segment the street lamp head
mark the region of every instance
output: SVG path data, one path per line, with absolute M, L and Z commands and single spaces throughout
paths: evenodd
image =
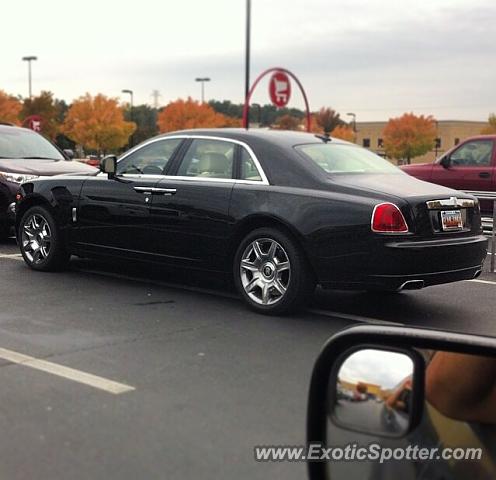
M 208 77 L 199 77 L 194 80 L 197 82 L 209 82 L 212 80 Z
M 133 91 L 129 89 L 124 89 L 123 88 L 122 93 L 131 94 L 132 96 L 133 92 Z
M 346 115 L 355 117 L 357 115 L 354 113 L 347 113 Z
M 25 61 L 33 61 L 37 60 L 37 57 L 35 56 L 26 56 L 22 57 L 22 60 Z

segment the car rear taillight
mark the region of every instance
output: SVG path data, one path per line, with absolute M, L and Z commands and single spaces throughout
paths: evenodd
M 373 232 L 382 233 L 408 233 L 408 226 L 402 213 L 398 207 L 391 203 L 382 203 L 375 206 L 372 216 L 371 227 Z

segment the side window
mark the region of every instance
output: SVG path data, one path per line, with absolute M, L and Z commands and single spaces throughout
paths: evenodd
M 466 143 L 452 153 L 450 157 L 451 164 L 454 166 L 489 166 L 491 163 L 493 148 L 493 140 L 475 140 Z
M 209 139 L 197 139 L 193 140 L 184 157 L 176 175 L 181 176 L 228 179 L 233 178 L 233 163 L 235 147 L 233 143 L 224 141 Z
M 245 148 L 241 148 L 241 179 L 245 180 L 258 181 L 263 181 L 259 171 L 256 166 L 253 159 L 249 153 Z
M 117 175 L 128 174 L 161 175 L 175 151 L 183 140 L 181 139 L 164 139 L 148 144 L 137 150 L 119 162 L 117 170 Z

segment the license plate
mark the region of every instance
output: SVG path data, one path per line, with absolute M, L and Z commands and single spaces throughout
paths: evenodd
M 452 210 L 448 211 L 441 211 L 441 217 L 442 229 L 445 231 L 450 231 L 463 229 L 463 224 L 462 215 L 460 210 Z

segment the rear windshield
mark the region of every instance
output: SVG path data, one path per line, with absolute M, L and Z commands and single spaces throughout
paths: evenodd
M 5 128 L 0 130 L 0 158 L 9 159 L 32 158 L 47 158 L 57 160 L 64 160 L 63 156 L 52 144 L 39 134 L 35 132 L 27 130 Z
M 297 151 L 301 153 L 306 157 L 310 159 L 328 174 L 374 173 L 404 173 L 400 169 L 381 157 L 363 148 L 353 145 L 331 143 L 299 145 L 295 147 Z

